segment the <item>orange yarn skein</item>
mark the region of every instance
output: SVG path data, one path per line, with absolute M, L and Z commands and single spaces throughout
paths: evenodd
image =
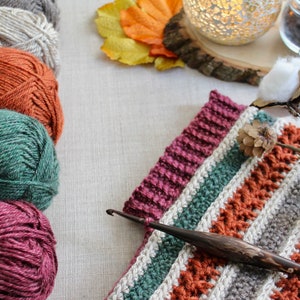
M 45 127 L 55 144 L 61 135 L 63 126 L 63 113 L 58 93 L 58 83 L 52 70 L 34 56 L 26 52 L 12 48 L 0 48 L 0 108 L 12 110 L 28 115 L 40 121 Z

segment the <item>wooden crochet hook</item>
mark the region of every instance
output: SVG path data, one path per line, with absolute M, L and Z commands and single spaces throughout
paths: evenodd
M 116 214 L 135 222 L 166 233 L 195 246 L 215 256 L 227 259 L 234 262 L 253 265 L 258 267 L 280 271 L 291 274 L 294 273 L 300 274 L 300 264 L 268 251 L 260 248 L 237 238 L 213 233 L 188 230 L 172 226 L 165 225 L 155 221 L 151 222 L 146 222 L 146 220 L 135 216 L 112 209 L 108 209 L 106 213 L 112 216 Z

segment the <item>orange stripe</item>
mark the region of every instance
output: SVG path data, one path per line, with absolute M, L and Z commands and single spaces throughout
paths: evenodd
M 284 177 L 284 173 L 289 172 L 293 163 L 298 159 L 296 155 L 287 149 L 276 146 L 270 153 L 265 155 L 263 159 L 251 173 L 240 188 L 237 189 L 232 198 L 228 199 L 225 209 L 221 209 L 219 217 L 212 225 L 210 231 L 213 232 L 240 238 L 250 225 L 249 221 L 254 220 L 260 210 L 264 207 L 265 203 L 270 197 L 272 193 L 278 188 L 280 183 Z M 178 281 L 179 285 L 174 287 L 171 296 L 172 300 L 198 299 L 201 294 L 206 294 L 213 286 L 211 279 L 217 280 L 219 274 L 216 268 L 225 263 L 220 259 L 211 257 L 200 250 L 195 252 L 194 257 L 189 260 L 185 271 L 182 271 Z M 292 144 L 296 146 L 300 144 L 300 128 L 291 125 L 285 127 L 282 136 L 278 139 L 281 143 Z
M 276 285 L 280 290 L 275 291 L 273 295 L 272 294 L 271 299 L 281 300 L 285 299 L 294 300 L 299 300 L 300 298 L 300 280 L 299 275 L 293 274 L 295 275 L 290 275 L 286 278 L 282 277 L 276 284 Z M 298 263 L 300 263 L 300 252 L 295 252 L 290 258 Z M 298 244 L 297 246 L 296 244 L 296 249 L 300 250 L 300 244 Z

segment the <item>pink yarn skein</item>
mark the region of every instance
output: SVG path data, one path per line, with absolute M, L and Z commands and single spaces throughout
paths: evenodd
M 57 259 L 55 249 L 55 241 L 53 233 L 48 220 L 43 214 L 30 203 L 21 201 L 7 201 L 9 202 L 0 201 L 0 299 L 12 300 L 17 299 L 28 299 L 42 300 L 47 299 L 53 288 L 55 279 L 57 272 Z

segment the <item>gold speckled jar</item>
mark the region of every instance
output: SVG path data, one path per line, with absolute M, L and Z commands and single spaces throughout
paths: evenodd
M 282 5 L 282 0 L 197 0 L 183 0 L 184 11 L 190 23 L 199 34 L 217 43 L 225 45 L 241 45 L 249 43 L 255 40 L 269 30 L 276 20 Z

